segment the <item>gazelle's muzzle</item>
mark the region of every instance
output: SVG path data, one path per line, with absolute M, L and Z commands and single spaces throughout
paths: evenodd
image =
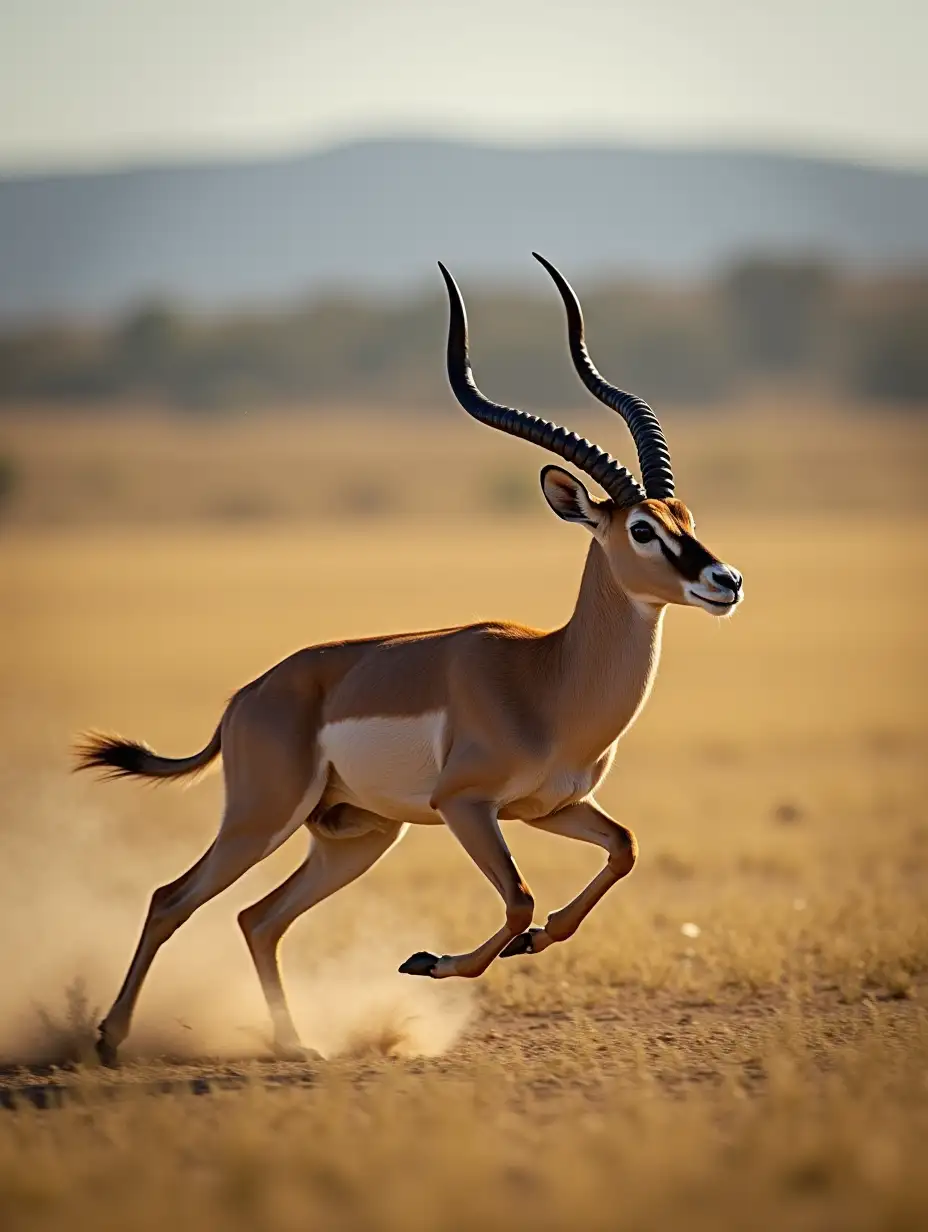
M 731 566 L 722 562 L 713 562 L 702 569 L 697 581 L 685 583 L 684 590 L 689 603 L 715 615 L 730 615 L 744 598 L 743 580 L 742 575 Z

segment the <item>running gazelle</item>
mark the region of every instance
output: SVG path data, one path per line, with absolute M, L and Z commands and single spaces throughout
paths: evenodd
M 566 304 L 571 357 L 588 390 L 623 416 L 634 437 L 644 486 L 599 447 L 549 422 L 487 401 L 472 381 L 464 305 L 454 279 L 441 265 L 450 301 L 447 365 L 451 388 L 464 409 L 478 421 L 531 441 L 590 475 L 608 495 L 598 499 L 570 473 L 550 464 L 540 472 L 543 495 L 558 517 L 583 525 L 591 539 L 574 613 L 563 627 L 547 632 L 496 620 L 452 629 L 321 645 L 296 652 L 235 693 L 205 749 L 185 759 L 161 758 L 141 743 L 91 734 L 79 748 L 79 768 L 98 768 L 108 775 L 161 779 L 195 774 L 222 752 L 226 799 L 220 830 L 206 853 L 179 879 L 154 891 L 139 943 L 119 994 L 99 1028 L 98 1055 L 114 1064 L 147 972 L 159 948 L 196 909 L 226 888 L 305 825 L 312 837 L 307 859 L 283 884 L 238 916 L 268 1004 L 279 1056 L 304 1056 L 284 995 L 277 960 L 280 938 L 303 912 L 363 874 L 401 838 L 409 824 L 445 824 L 498 891 L 506 908 L 504 926 L 467 954 L 414 953 L 399 971 L 432 978 L 477 977 L 500 955 L 535 954 L 570 937 L 608 889 L 632 870 L 638 848 L 632 831 L 603 812 L 594 795 L 610 767 L 616 743 L 641 711 L 657 670 L 663 611 L 668 604 L 690 605 L 720 616 L 730 615 L 743 597 L 741 575 L 698 542 L 691 513 L 675 496 L 669 452 L 658 420 L 646 403 L 605 383 L 587 356 L 580 302 L 558 271 L 540 256 Z M 518 820 L 554 834 L 602 847 L 606 866 L 571 902 L 533 929 L 533 898 L 503 839 L 499 820 Z

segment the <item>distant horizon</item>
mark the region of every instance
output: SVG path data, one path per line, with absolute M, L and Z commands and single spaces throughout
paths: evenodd
M 309 135 L 273 144 L 216 143 L 198 148 L 181 146 L 67 158 L 0 162 L 0 181 L 52 179 L 240 164 L 259 164 L 321 156 L 344 149 L 369 145 L 408 144 L 445 144 L 486 149 L 547 151 L 590 150 L 661 152 L 676 154 L 757 156 L 801 161 L 844 164 L 915 175 L 928 174 L 928 155 L 906 159 L 875 151 L 868 152 L 827 142 L 815 143 L 731 135 L 646 135 L 584 131 L 538 136 L 527 133 L 500 134 L 450 127 L 439 129 L 408 126 L 317 139 Z

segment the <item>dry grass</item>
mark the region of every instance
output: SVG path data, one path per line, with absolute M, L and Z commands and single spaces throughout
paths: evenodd
M 77 408 L 56 414 L 28 410 L 0 416 L 0 455 L 14 483 L 2 514 L 7 525 L 63 529 L 111 522 L 119 525 L 201 521 L 235 526 L 307 518 L 335 521 L 429 514 L 446 518 L 487 510 L 542 516 L 536 478 L 542 454 L 498 433 L 481 431 L 452 403 L 448 402 L 428 413 L 404 416 L 383 409 L 340 414 L 257 412 L 222 418 L 164 414 L 130 406 L 99 415 Z M 818 510 L 876 510 L 885 507 L 887 466 L 893 469 L 893 499 L 896 506 L 925 508 L 922 476 L 928 463 L 928 434 L 917 424 L 921 415 L 887 408 L 853 409 L 805 397 L 757 398 L 709 413 L 661 408 L 688 501 L 698 510 L 762 511 L 796 503 Z M 588 405 L 553 416 L 630 461 L 630 448 L 625 430 L 606 409 Z
M 641 722 L 623 745 L 603 802 L 636 829 L 643 854 L 636 874 L 603 903 L 572 941 L 537 958 L 498 963 L 477 987 L 403 979 L 394 968 L 414 948 L 460 948 L 486 936 L 499 919 L 498 902 L 445 832 L 418 830 L 370 876 L 305 917 L 285 943 L 285 971 L 305 1038 L 330 1058 L 304 1067 L 266 1061 L 261 997 L 233 922 L 236 905 L 255 899 L 301 858 L 299 838 L 196 917 L 161 955 L 143 997 L 132 1054 L 118 1075 L 46 1065 L 83 1054 L 94 1009 L 114 995 L 151 888 L 191 863 L 212 835 L 220 802 L 217 776 L 186 792 L 68 779 L 66 749 L 74 730 L 96 723 L 143 737 L 168 754 L 200 747 L 230 690 L 294 647 L 323 638 L 505 615 L 549 625 L 566 616 L 583 557 L 582 534 L 537 515 L 435 516 L 436 486 L 418 493 L 394 467 L 387 503 L 408 515 L 120 527 L 100 508 L 68 531 L 21 509 L 0 542 L 0 785 L 3 813 L 0 915 L 5 941 L 0 1033 L 7 1093 L 40 1081 L 68 1086 L 72 1100 L 58 1110 L 0 1111 L 0 1219 L 5 1227 L 360 1229 L 586 1228 L 919 1229 L 928 1217 L 922 1146 L 928 1126 L 928 935 L 923 896 L 928 863 L 923 634 L 925 516 L 918 493 L 925 431 L 896 421 L 883 445 L 872 421 L 849 418 L 820 487 L 775 509 L 776 467 L 788 448 L 767 419 L 723 433 L 718 419 L 683 430 L 683 495 L 691 465 L 704 501 L 691 497 L 702 537 L 745 571 L 748 600 L 734 621 L 722 627 L 696 612 L 671 612 L 658 688 Z M 597 864 L 596 854 L 510 825 L 507 831 L 543 913 L 567 900 Z M 712 441 L 751 455 L 757 483 L 712 499 Z M 242 1078 L 244 1089 L 151 1095 L 151 1083 L 193 1077 Z M 351 433 L 324 424 L 326 491 L 345 473 Z M 123 474 L 140 474 L 139 436 L 150 424 L 108 439 Z M 873 477 L 901 465 L 904 514 Z M 488 473 L 479 457 L 452 480 L 473 496 Z M 268 442 L 254 460 L 258 488 L 277 456 Z

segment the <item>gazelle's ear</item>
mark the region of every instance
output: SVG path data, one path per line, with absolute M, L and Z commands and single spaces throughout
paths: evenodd
M 550 465 L 541 470 L 541 485 L 544 496 L 553 511 L 563 520 L 582 524 L 595 533 L 602 527 L 605 517 L 604 507 L 606 503 L 591 496 L 581 481 L 558 466 Z

